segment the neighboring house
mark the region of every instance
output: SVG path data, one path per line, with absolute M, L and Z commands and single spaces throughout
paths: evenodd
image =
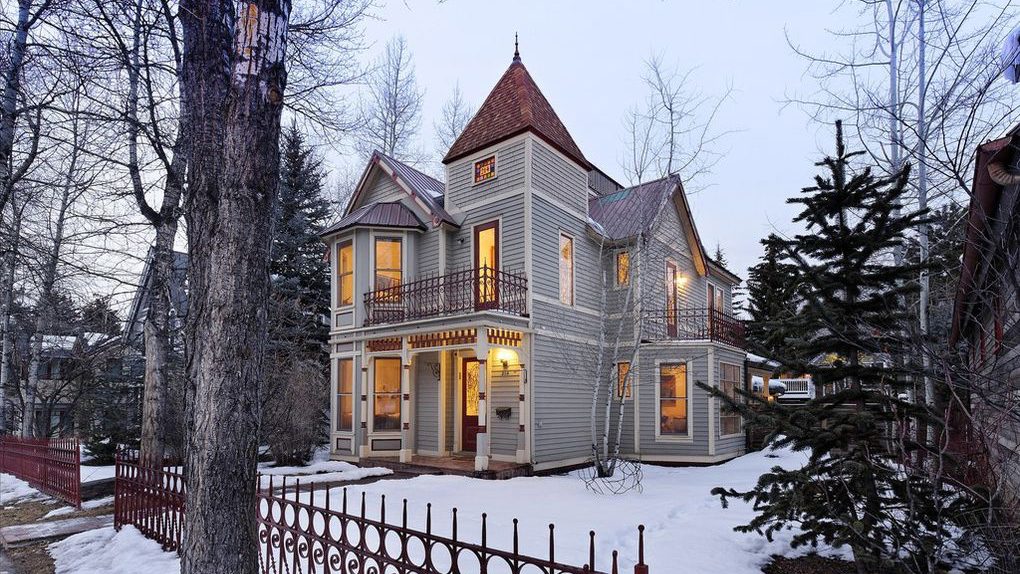
M 150 248 L 146 258 L 139 284 L 132 300 L 130 309 L 122 335 L 125 345 L 139 351 L 144 350 L 144 327 L 148 311 L 151 294 L 152 277 L 154 273 L 152 248 Z M 183 327 L 188 310 L 187 282 L 188 254 L 174 251 L 172 279 L 169 289 L 169 299 L 171 307 L 171 328 L 175 331 L 180 331 Z
M 978 146 L 960 279 L 956 296 L 951 336 L 951 346 L 964 356 L 969 376 L 968 391 L 961 396 L 970 415 L 971 434 L 979 438 L 997 491 L 1018 502 L 1016 493 L 1020 491 L 1020 328 L 1017 283 L 1020 279 L 1020 154 L 1020 125 L 1007 136 Z M 970 453 L 969 460 L 977 460 L 976 453 Z M 951 421 L 958 424 L 962 422 L 954 417 Z
M 508 468 L 542 471 L 584 464 L 592 460 L 592 386 L 598 377 L 616 377 L 630 369 L 635 383 L 626 388 L 621 443 L 624 456 L 655 462 L 716 463 L 744 453 L 745 441 L 739 415 L 722 411 L 720 403 L 695 385 L 696 380 L 731 391 L 744 382 L 743 324 L 733 318 L 732 291 L 740 279 L 707 257 L 678 177 L 669 177 L 625 189 L 588 162 L 516 54 L 512 63 L 444 158 L 445 184 L 377 151 L 370 159 L 343 218 L 321 233 L 332 257 L 331 367 L 333 387 L 330 449 L 336 458 L 355 460 L 397 456 L 403 463 L 434 464 L 459 460 L 477 471 Z M 616 333 L 622 332 L 622 352 L 611 355 L 611 343 Z M 637 336 L 639 347 L 633 366 L 628 363 Z M 601 425 L 606 395 L 597 411 Z
M 39 380 L 36 392 L 35 415 L 36 436 L 70 436 L 76 434 L 75 421 L 75 410 L 80 400 L 90 391 L 98 377 L 111 376 L 119 372 L 121 364 L 118 337 L 101 333 L 88 332 L 80 335 L 41 335 L 42 341 L 38 375 Z M 22 385 L 27 381 L 31 349 L 31 338 L 22 336 L 15 343 L 15 364 L 20 366 L 18 375 Z M 25 409 L 23 402 L 19 410 Z

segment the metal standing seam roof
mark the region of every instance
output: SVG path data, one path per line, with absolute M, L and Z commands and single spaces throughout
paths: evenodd
M 427 229 L 425 225 L 410 208 L 399 202 L 376 202 L 361 207 L 348 214 L 335 224 L 322 231 L 319 236 L 324 236 L 357 226 L 364 226 L 419 229 L 423 231 Z
M 441 221 L 456 225 L 456 220 L 445 210 L 445 183 L 379 151 L 374 151 L 373 159 L 385 163 L 428 207 L 435 217 Z
M 630 187 L 589 200 L 589 216 L 602 227 L 608 239 L 615 240 L 624 240 L 635 236 L 649 227 L 656 218 L 659 212 L 667 202 L 667 197 L 677 188 L 678 182 L 676 176 L 668 176 L 661 179 Z

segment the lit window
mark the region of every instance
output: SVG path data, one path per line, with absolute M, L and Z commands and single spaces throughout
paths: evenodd
M 573 239 L 565 234 L 561 234 L 559 240 L 559 277 L 560 301 L 565 304 L 570 305 L 574 305 L 574 252 Z
M 660 435 L 688 435 L 688 410 L 687 373 L 686 364 L 682 363 L 660 365 L 659 398 Z
M 475 265 L 479 274 L 479 283 L 477 289 L 477 303 L 481 305 L 493 303 L 497 300 L 497 286 L 498 252 L 498 221 L 485 224 L 475 227 Z
M 474 163 L 474 183 L 477 184 L 492 179 L 496 177 L 496 160 L 495 156 L 490 156 Z
M 393 431 L 400 430 L 401 414 L 401 363 L 399 358 L 375 358 L 374 363 L 374 392 L 373 431 Z
M 725 394 L 735 400 L 740 398 L 736 391 L 740 384 L 741 369 L 739 365 L 723 363 L 720 363 L 720 390 Z M 741 428 L 741 418 L 739 414 L 728 406 L 724 404 L 720 414 L 720 430 L 722 435 L 730 435 L 740 433 Z
M 337 406 L 336 431 L 353 431 L 353 359 L 339 359 L 337 367 Z
M 402 279 L 402 249 L 401 238 L 376 238 L 375 243 L 375 290 L 379 290 L 399 286 Z M 395 293 L 394 299 L 400 295 Z
M 616 282 L 618 286 L 624 286 L 629 285 L 630 277 L 630 266 L 629 251 L 621 251 L 616 253 Z
M 349 241 L 338 245 L 337 271 L 338 273 L 338 301 L 340 306 L 345 306 L 353 304 L 354 271 L 353 252 L 353 243 Z
M 617 397 L 631 397 L 631 390 L 633 382 L 633 379 L 628 380 L 628 375 L 630 371 L 630 363 L 625 361 L 617 363 L 617 376 L 618 380 L 617 391 Z

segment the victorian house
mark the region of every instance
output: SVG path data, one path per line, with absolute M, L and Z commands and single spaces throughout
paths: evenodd
M 679 177 L 673 176 L 625 188 L 590 164 L 520 60 L 518 54 L 444 158 L 445 183 L 379 152 L 371 156 L 343 218 L 321 234 L 331 254 L 333 282 L 330 349 L 333 389 L 330 445 L 334 458 L 359 461 L 367 459 L 440 466 L 453 461 L 480 473 L 538 472 L 586 464 L 593 455 L 593 416 L 601 435 L 611 395 L 611 439 L 627 458 L 674 463 L 715 463 L 743 454 L 745 441 L 739 417 L 720 408 L 719 402 L 694 383 L 701 382 L 730 391 L 745 380 L 742 324 L 733 318 L 732 291 L 740 279 L 706 256 Z M 593 402 L 593 385 L 603 389 Z

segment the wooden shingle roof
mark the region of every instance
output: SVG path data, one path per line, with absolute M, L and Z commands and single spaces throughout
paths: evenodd
M 454 143 L 444 158 L 442 163 L 447 164 L 481 149 L 529 131 L 577 163 L 586 170 L 590 169 L 589 163 L 519 58 L 515 56 L 513 62 L 489 94 L 485 101 Z

